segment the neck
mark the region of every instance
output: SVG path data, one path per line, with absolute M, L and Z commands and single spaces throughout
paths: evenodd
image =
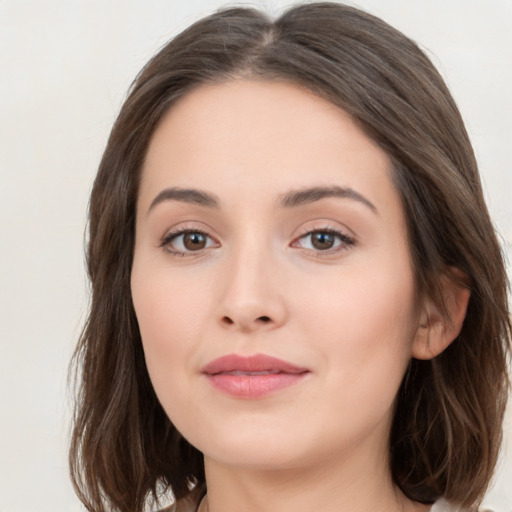
M 348 509 L 352 512 L 365 512 L 369 510 L 383 512 L 427 512 L 430 507 L 409 501 L 393 483 L 390 474 L 388 463 L 385 457 L 368 465 L 359 458 L 348 458 L 341 462 L 338 455 L 337 460 L 322 460 L 321 464 L 275 470 L 246 468 L 224 465 L 205 457 L 205 468 L 208 493 L 201 512 L 279 512 L 291 510 L 295 512 L 309 512 L 313 510 L 322 510 L 322 512 L 337 512 Z

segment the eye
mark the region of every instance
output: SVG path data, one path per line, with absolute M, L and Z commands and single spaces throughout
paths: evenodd
M 183 256 L 190 255 L 190 253 L 197 252 L 218 245 L 208 234 L 200 230 L 184 229 L 180 229 L 166 234 L 160 245 L 172 254 L 174 255 Z
M 314 251 L 329 253 L 337 252 L 346 248 L 349 246 L 354 245 L 354 239 L 351 237 L 339 231 L 331 229 L 323 229 L 310 231 L 299 238 L 292 244 L 292 246 Z

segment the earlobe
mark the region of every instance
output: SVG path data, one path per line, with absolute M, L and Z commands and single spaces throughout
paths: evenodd
M 459 270 L 450 268 L 450 272 L 455 276 L 457 280 L 446 275 L 442 276 L 443 295 L 445 312 L 430 299 L 426 299 L 419 319 L 418 326 L 412 347 L 412 357 L 425 360 L 434 358 L 445 350 L 455 339 L 460 334 L 465 317 L 470 296 L 470 289 L 463 283 L 468 280 Z

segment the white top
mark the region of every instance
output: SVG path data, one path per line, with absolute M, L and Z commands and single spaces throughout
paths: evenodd
M 444 500 L 439 500 L 431 508 L 430 512 L 465 512 L 461 508 L 451 505 Z M 176 503 L 172 506 L 161 511 L 162 512 L 197 512 L 193 505 L 189 503 L 180 503 L 178 507 Z
M 438 500 L 432 507 L 430 512 L 464 512 L 460 508 L 449 504 L 449 503 L 444 500 Z

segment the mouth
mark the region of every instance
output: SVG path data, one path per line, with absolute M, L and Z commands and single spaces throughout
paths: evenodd
M 307 368 L 297 366 L 289 362 L 270 356 L 263 354 L 258 354 L 250 356 L 240 356 L 236 354 L 230 354 L 214 360 L 209 363 L 202 369 L 202 373 L 210 375 L 225 373 L 239 372 L 242 374 L 274 374 L 278 373 L 297 374 L 309 371 Z
M 216 373 L 215 375 L 266 375 L 283 373 L 285 373 L 278 370 L 261 371 L 257 372 L 256 371 L 252 372 L 238 370 L 234 370 L 234 371 Z
M 231 354 L 214 360 L 205 366 L 202 371 L 214 389 L 236 398 L 252 399 L 261 398 L 298 383 L 311 371 L 306 368 L 297 366 L 286 361 L 262 354 L 258 354 L 247 357 Z

